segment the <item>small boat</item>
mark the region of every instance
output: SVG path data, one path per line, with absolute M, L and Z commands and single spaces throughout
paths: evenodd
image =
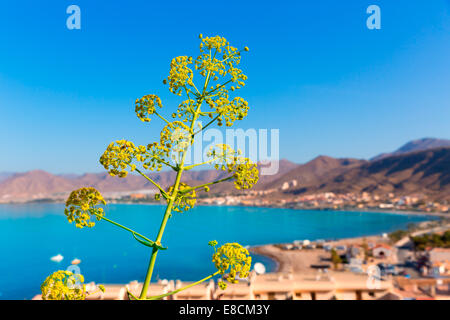
M 77 258 L 76 258 L 72 260 L 71 264 L 73 265 L 77 265 L 81 263 L 81 260 Z
M 65 258 L 60 254 L 57 254 L 57 255 L 50 258 L 51 261 L 59 263 L 60 262 Z

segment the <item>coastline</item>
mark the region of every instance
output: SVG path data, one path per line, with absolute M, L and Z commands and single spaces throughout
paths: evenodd
M 273 244 L 268 245 L 255 246 L 248 248 L 249 252 L 257 254 L 261 256 L 263 256 L 271 260 L 275 265 L 274 271 L 271 271 L 272 273 L 283 272 L 281 271 L 287 269 L 287 265 L 286 262 L 279 258 L 281 257 L 268 249 L 269 246 L 273 246 Z
M 343 208 L 331 209 L 333 208 L 297 208 L 277 206 L 262 206 L 240 205 L 220 205 L 202 204 L 198 204 L 195 206 L 212 207 L 225 207 L 248 208 L 256 208 L 279 209 L 285 209 L 299 211 L 323 211 L 346 212 L 372 213 L 393 214 L 410 215 L 425 216 L 446 218 L 450 218 L 450 213 L 438 212 L 415 211 L 409 210 L 399 210 L 379 209 L 375 208 L 371 209 Z M 62 204 L 66 203 L 63 200 L 59 201 L 49 201 L 39 201 L 17 202 L 12 202 L 4 203 L 0 202 L 0 205 L 23 205 L 52 203 L 57 204 Z M 140 205 L 160 206 L 164 205 L 160 203 L 146 202 L 140 202 L 118 201 L 113 202 L 109 202 L 109 204 L 132 205 Z
M 276 246 L 283 244 L 288 244 L 286 243 L 273 243 L 269 244 L 250 246 L 248 249 L 249 251 L 258 255 L 263 256 L 273 261 L 276 267 L 271 273 L 288 273 L 294 271 L 297 267 L 298 264 L 303 264 L 308 263 L 308 257 L 304 255 L 300 261 L 293 259 L 292 255 L 287 250 L 286 252 Z M 363 240 L 370 241 L 375 241 L 381 239 L 381 235 L 365 235 L 363 236 L 340 238 L 333 239 L 326 242 L 335 245 L 346 243 L 362 242 Z M 313 252 L 318 250 L 316 249 L 311 249 L 307 250 L 302 250 L 302 253 Z M 423 223 L 429 222 L 431 221 L 427 220 L 422 222 Z M 379 213 L 385 213 L 384 211 Z

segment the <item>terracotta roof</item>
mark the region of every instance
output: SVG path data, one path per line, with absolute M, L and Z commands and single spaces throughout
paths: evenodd
M 376 245 L 373 249 L 379 248 L 383 248 L 387 249 L 392 250 L 392 247 L 386 244 L 380 244 Z

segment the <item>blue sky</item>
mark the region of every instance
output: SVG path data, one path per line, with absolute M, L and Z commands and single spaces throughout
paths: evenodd
M 225 36 L 235 47 L 249 46 L 250 51 L 243 61 L 242 66 L 249 78 L 247 86 L 240 94 L 248 100 L 251 107 L 248 118 L 235 124 L 242 128 L 280 128 L 280 156 L 301 163 L 323 154 L 338 157 L 369 158 L 379 153 L 395 149 L 407 141 L 423 137 L 450 138 L 450 0 L 420 1 L 280 1 L 276 2 L 254 1 L 199 2 L 191 1 L 45 1 L 17 1 L 0 2 L 0 171 L 20 171 L 42 169 L 55 173 L 77 173 L 103 171 L 97 160 L 110 140 L 126 138 L 142 144 L 155 141 L 161 127 L 154 121 L 150 125 L 141 123 L 134 114 L 134 100 L 144 94 L 155 93 L 161 97 L 166 108 L 175 108 L 180 99 L 168 91 L 161 81 L 167 75 L 171 58 L 181 55 L 197 55 L 200 34 Z M 81 30 L 67 30 L 66 25 L 66 7 L 76 3 L 81 9 Z M 366 26 L 366 9 L 371 3 L 381 7 L 381 30 L 369 30 Z

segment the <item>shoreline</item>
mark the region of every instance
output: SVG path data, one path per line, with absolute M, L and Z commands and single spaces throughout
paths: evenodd
M 409 210 L 397 210 L 369 209 L 343 208 L 336 209 L 328 208 L 293 208 L 289 207 L 269 206 L 259 206 L 237 205 L 219 205 L 201 204 L 197 204 L 197 206 L 210 207 L 226 207 L 249 208 L 279 209 L 283 209 L 299 211 L 323 211 L 346 212 L 372 213 L 391 214 L 413 215 L 437 217 L 446 218 L 446 217 L 450 218 L 450 213 L 438 212 L 415 211 Z M 0 205 L 20 205 L 43 204 L 63 204 L 66 202 L 62 201 L 36 201 L 20 202 L 0 203 Z M 142 205 L 159 206 L 163 206 L 163 204 L 147 202 L 122 202 L 111 202 L 108 204 L 133 205 Z
M 290 259 L 288 259 L 286 254 L 281 254 L 277 251 L 282 250 L 275 246 L 286 244 L 292 244 L 292 242 L 288 242 L 286 243 L 274 243 L 251 246 L 248 247 L 249 252 L 262 256 L 271 260 L 276 266 L 274 270 L 268 273 L 279 273 L 291 272 L 295 267 Z M 380 238 L 380 235 L 363 235 L 365 236 L 348 237 L 332 239 L 326 242 L 335 244 L 339 242 L 353 242 L 357 241 L 360 242 L 364 240 L 375 240 L 372 238 Z M 422 222 L 430 222 L 430 219 Z M 302 250 L 302 252 L 308 252 L 303 250 Z M 316 249 L 310 249 L 313 250 L 318 250 Z M 315 240 L 310 240 L 313 242 Z
M 279 256 L 274 253 L 271 252 L 266 249 L 269 246 L 273 246 L 273 244 L 268 244 L 270 245 L 264 245 L 251 247 L 248 249 L 250 253 L 254 253 L 258 255 L 263 256 L 266 258 L 271 260 L 275 265 L 275 267 L 273 271 L 272 271 L 268 273 L 273 273 L 282 272 L 281 270 L 286 268 L 286 264 L 282 261 L 281 260 Z

